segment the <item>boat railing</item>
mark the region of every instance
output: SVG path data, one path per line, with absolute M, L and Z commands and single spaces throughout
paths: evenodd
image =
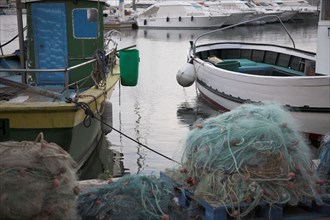
M 252 19 L 245 21 L 240 22 L 235 24 L 223 27 L 215 30 L 209 31 L 200 35 L 196 38 L 194 42 L 193 41 L 189 42 L 191 43 L 191 52 L 192 52 L 194 56 L 196 52 L 196 45 L 197 41 L 201 39 L 203 37 L 217 32 L 235 27 L 241 25 L 256 21 L 265 19 L 266 18 L 271 18 L 269 17 L 277 18 L 280 23 L 289 37 L 293 45 L 293 48 L 296 48 L 295 43 L 293 39 L 288 30 L 282 21 L 279 16 L 275 15 L 266 15 L 264 16 Z
M 92 59 L 82 63 L 66 68 L 52 69 L 0 69 L 0 72 L 6 72 L 11 73 L 9 72 L 16 73 L 40 73 L 59 72 L 63 72 L 65 81 L 64 84 L 64 92 L 67 98 L 69 95 L 69 87 L 79 82 L 78 81 L 70 84 L 68 80 L 69 78 L 70 71 L 89 64 L 91 63 L 98 62 L 98 58 L 92 58 Z M 110 62 L 114 62 L 116 57 L 112 57 L 112 60 L 110 56 L 116 56 L 117 50 L 117 44 L 115 47 L 105 53 L 105 57 L 110 57 Z M 3 78 L 0 77 L 0 85 Z M 108 63 L 108 65 L 112 65 L 112 63 Z M 111 69 L 110 72 L 112 73 Z

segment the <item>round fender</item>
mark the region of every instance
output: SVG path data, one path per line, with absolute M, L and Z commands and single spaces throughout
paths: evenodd
M 195 82 L 196 78 L 196 74 L 195 70 L 194 65 L 190 63 L 186 63 L 185 65 L 178 70 L 176 77 L 178 84 L 184 87 L 188 87 L 192 85 Z

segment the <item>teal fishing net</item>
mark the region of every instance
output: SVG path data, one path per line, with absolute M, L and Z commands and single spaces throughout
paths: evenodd
M 157 220 L 162 219 L 183 219 L 177 217 L 181 214 L 177 209 L 178 207 L 173 200 L 174 196 L 172 184 L 166 180 L 153 175 L 148 176 L 140 175 L 125 175 L 118 180 L 108 184 L 90 188 L 79 195 L 78 202 L 78 212 L 82 219 L 119 219 L 117 220 L 125 219 L 136 220 L 153 219 Z
M 288 111 L 276 104 L 255 105 L 251 104 L 246 104 L 229 112 L 196 123 L 194 128 L 187 134 L 182 161 L 182 167 L 166 171 L 167 175 L 200 198 L 215 206 L 226 206 L 229 215 L 244 217 L 260 204 L 279 205 L 284 204 L 297 205 L 300 201 L 305 203 L 315 201 L 319 204 L 323 202 L 320 196 L 323 189 L 315 170 L 315 165 L 313 165 L 311 151 L 307 141 L 298 131 L 296 123 Z M 244 208 L 241 204 L 245 203 Z
M 324 183 L 328 194 L 329 192 L 330 194 L 330 134 L 327 134 L 322 141 L 321 146 L 320 161 L 319 165 L 317 169 L 317 173 L 318 173 L 321 179 L 321 183 L 325 182 Z
M 77 187 L 77 180 L 75 172 L 75 163 L 68 153 L 56 144 L 44 141 L 40 133 L 40 142 L 26 141 L 18 142 L 14 141 L 0 142 L 0 219 L 17 219 L 21 220 L 26 219 L 77 219 L 76 204 L 76 200 L 79 190 Z

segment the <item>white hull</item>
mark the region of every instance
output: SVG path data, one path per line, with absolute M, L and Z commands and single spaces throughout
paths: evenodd
M 260 13 L 260 12 L 255 14 L 250 18 L 252 19 L 256 19 L 266 16 L 276 16 L 280 17 L 283 13 L 284 12 L 264 12 Z M 274 17 L 266 17 L 262 19 L 257 22 L 264 23 L 271 23 L 278 22 L 278 18 Z
M 165 28 L 190 29 L 213 28 L 217 28 L 222 27 L 226 20 L 229 15 L 221 13 L 217 11 L 211 10 L 195 2 L 179 1 L 163 1 L 153 5 L 148 8 L 138 16 L 137 21 L 137 26 L 140 28 Z
M 293 11 L 284 11 L 283 14 L 280 15 L 280 19 L 284 22 L 289 21 L 293 19 L 293 17 L 297 15 L 297 12 Z
M 225 26 L 230 25 L 236 24 L 241 22 L 246 21 L 252 18 L 253 14 L 251 13 L 246 13 L 242 12 L 238 13 L 232 13 L 234 12 L 230 13 L 230 17 L 229 15 L 227 19 L 226 19 L 224 24 Z
M 298 125 L 301 129 L 302 132 L 314 134 L 323 135 L 328 134 L 326 133 L 330 131 L 330 118 L 329 114 L 325 113 L 321 114 L 315 113 L 307 113 L 295 112 L 291 112 L 291 113 L 294 119 L 295 118 Z M 201 92 L 203 96 L 213 103 L 219 105 L 220 108 L 225 108 L 223 109 L 229 110 L 233 109 L 239 106 L 241 103 L 234 102 L 216 95 L 208 90 L 207 91 L 204 87 L 197 83 L 197 87 L 200 92 Z
M 301 132 L 323 135 L 330 131 L 330 76 L 323 75 L 323 76 L 268 76 L 245 74 L 222 69 L 200 59 L 196 58 L 194 61 L 194 66 L 197 71 L 197 79 L 196 81 L 197 87 L 204 97 L 216 104 L 228 110 L 235 108 L 241 104 L 247 102 L 272 102 L 293 107 L 292 114 L 300 124 Z M 315 60 L 315 54 L 314 56 L 295 50 L 290 50 L 287 48 L 278 48 L 274 46 L 259 46 L 253 45 L 254 49 L 266 49 L 269 51 L 275 51 L 305 58 Z M 215 45 L 202 48 L 198 48 L 198 51 L 209 50 L 217 48 L 218 49 L 223 46 L 227 48 L 239 48 L 250 47 L 247 45 Z
M 164 17 L 142 18 L 138 18 L 137 20 L 137 24 L 139 28 L 186 28 L 190 29 L 199 28 L 217 28 L 221 27 L 225 23 L 227 16 L 202 17 L 190 16 L 184 16 L 180 17 L 180 19 L 177 15 L 176 17 Z

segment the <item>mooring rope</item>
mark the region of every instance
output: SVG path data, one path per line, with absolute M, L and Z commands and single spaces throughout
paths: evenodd
M 74 103 L 85 111 L 86 116 L 85 120 L 87 118 L 92 118 L 97 120 L 103 124 L 107 126 L 113 130 L 127 138 L 136 143 L 157 154 L 171 161 L 181 165 L 181 163 L 159 152 L 136 140 L 133 138 L 120 131 L 107 123 L 96 117 L 95 116 L 95 115 L 88 104 L 84 102 L 80 102 L 76 101 L 71 98 L 66 98 L 68 103 Z M 90 125 L 89 123 L 88 128 Z

